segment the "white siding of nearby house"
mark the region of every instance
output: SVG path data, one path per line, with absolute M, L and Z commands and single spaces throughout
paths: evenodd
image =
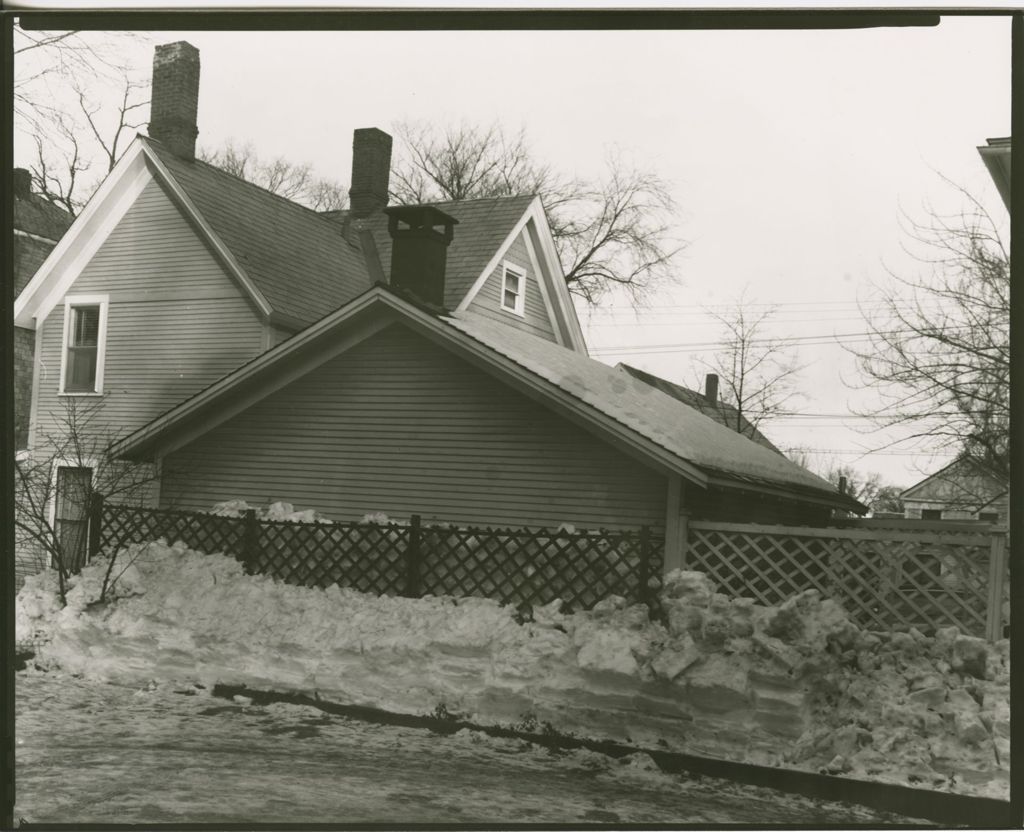
M 524 314 L 521 316 L 501 308 L 503 265 L 500 261 L 467 308 L 473 312 L 551 341 L 557 340 L 548 311 L 524 237 L 525 228 L 511 245 L 503 260 L 520 268 L 525 274 Z
M 661 530 L 665 507 L 666 479 L 442 348 L 397 323 L 269 396 L 163 460 L 162 506 L 202 510 L 219 501 L 238 497 L 257 505 L 281 499 L 339 520 L 359 520 L 365 513 L 382 511 L 396 519 L 419 513 L 426 520 L 464 524 L 554 526 L 567 521 L 581 528 L 634 528 L 646 524 Z
M 92 425 L 124 436 L 264 350 L 264 326 L 254 308 L 157 182 L 151 180 L 69 289 L 67 295 L 109 295 L 103 396 L 59 396 L 65 303 L 59 302 L 40 326 L 34 446 L 44 448 L 48 436 L 60 432 L 66 402 L 89 406 L 100 403 L 101 415 Z

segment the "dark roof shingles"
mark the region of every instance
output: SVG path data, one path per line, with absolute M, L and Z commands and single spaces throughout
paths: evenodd
M 445 305 L 451 309 L 456 308 L 520 219 L 535 197 L 530 195 L 457 201 L 437 202 L 428 203 L 453 216 L 459 221 L 447 253 L 445 288 Z M 391 252 L 391 240 L 387 230 L 388 219 L 382 212 L 360 221 L 373 232 L 385 276 L 390 274 Z M 320 215 L 342 226 L 348 215 L 348 211 L 332 211 Z
M 176 156 L 158 142 L 148 140 L 151 147 L 243 269 L 276 312 L 302 325 L 313 323 L 367 289 L 369 282 L 362 252 L 343 238 L 337 225 L 316 212 L 200 161 L 186 161 Z

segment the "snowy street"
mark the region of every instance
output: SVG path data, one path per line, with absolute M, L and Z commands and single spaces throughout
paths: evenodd
M 849 805 L 826 803 L 720 780 L 663 774 L 641 755 L 621 761 L 588 751 L 557 753 L 524 742 L 498 739 L 466 730 L 446 737 L 421 729 L 366 724 L 292 704 L 258 706 L 211 697 L 207 691 L 189 685 L 164 683 L 134 688 L 31 670 L 17 673 L 16 818 L 34 822 L 154 823 L 163 822 L 236 822 L 637 823 L 880 824 L 904 819 Z

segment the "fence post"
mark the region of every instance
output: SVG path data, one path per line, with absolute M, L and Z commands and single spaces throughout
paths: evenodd
M 258 547 L 259 527 L 255 509 L 247 509 L 244 514 L 244 519 L 242 545 L 242 560 L 245 570 L 249 574 L 254 574 Z
M 990 641 L 996 641 L 1002 638 L 1003 622 L 1002 609 L 1003 593 L 1006 576 L 1006 537 L 1005 532 L 994 532 L 991 536 L 989 563 L 988 600 L 986 626 L 986 638 Z
M 103 494 L 93 493 L 90 497 L 90 503 L 88 511 L 88 545 L 86 563 L 90 562 L 99 555 L 100 539 L 104 501 Z
M 650 595 L 648 583 L 650 575 L 650 528 L 646 525 L 641 527 L 639 540 L 640 548 L 639 571 L 639 601 L 646 604 L 649 602 L 649 595 Z
M 406 553 L 406 579 L 405 596 L 410 597 L 420 597 L 421 593 L 421 516 L 413 513 L 409 529 L 409 538 Z

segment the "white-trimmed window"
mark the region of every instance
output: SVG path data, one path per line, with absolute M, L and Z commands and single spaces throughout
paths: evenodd
M 507 262 L 503 262 L 503 270 L 501 300 L 501 308 L 505 310 L 521 316 L 524 316 L 524 299 L 526 274 L 524 270 Z
M 107 318 L 109 299 L 106 295 L 83 295 L 65 297 L 62 365 L 60 394 L 65 395 L 94 395 L 103 393 L 103 380 Z

